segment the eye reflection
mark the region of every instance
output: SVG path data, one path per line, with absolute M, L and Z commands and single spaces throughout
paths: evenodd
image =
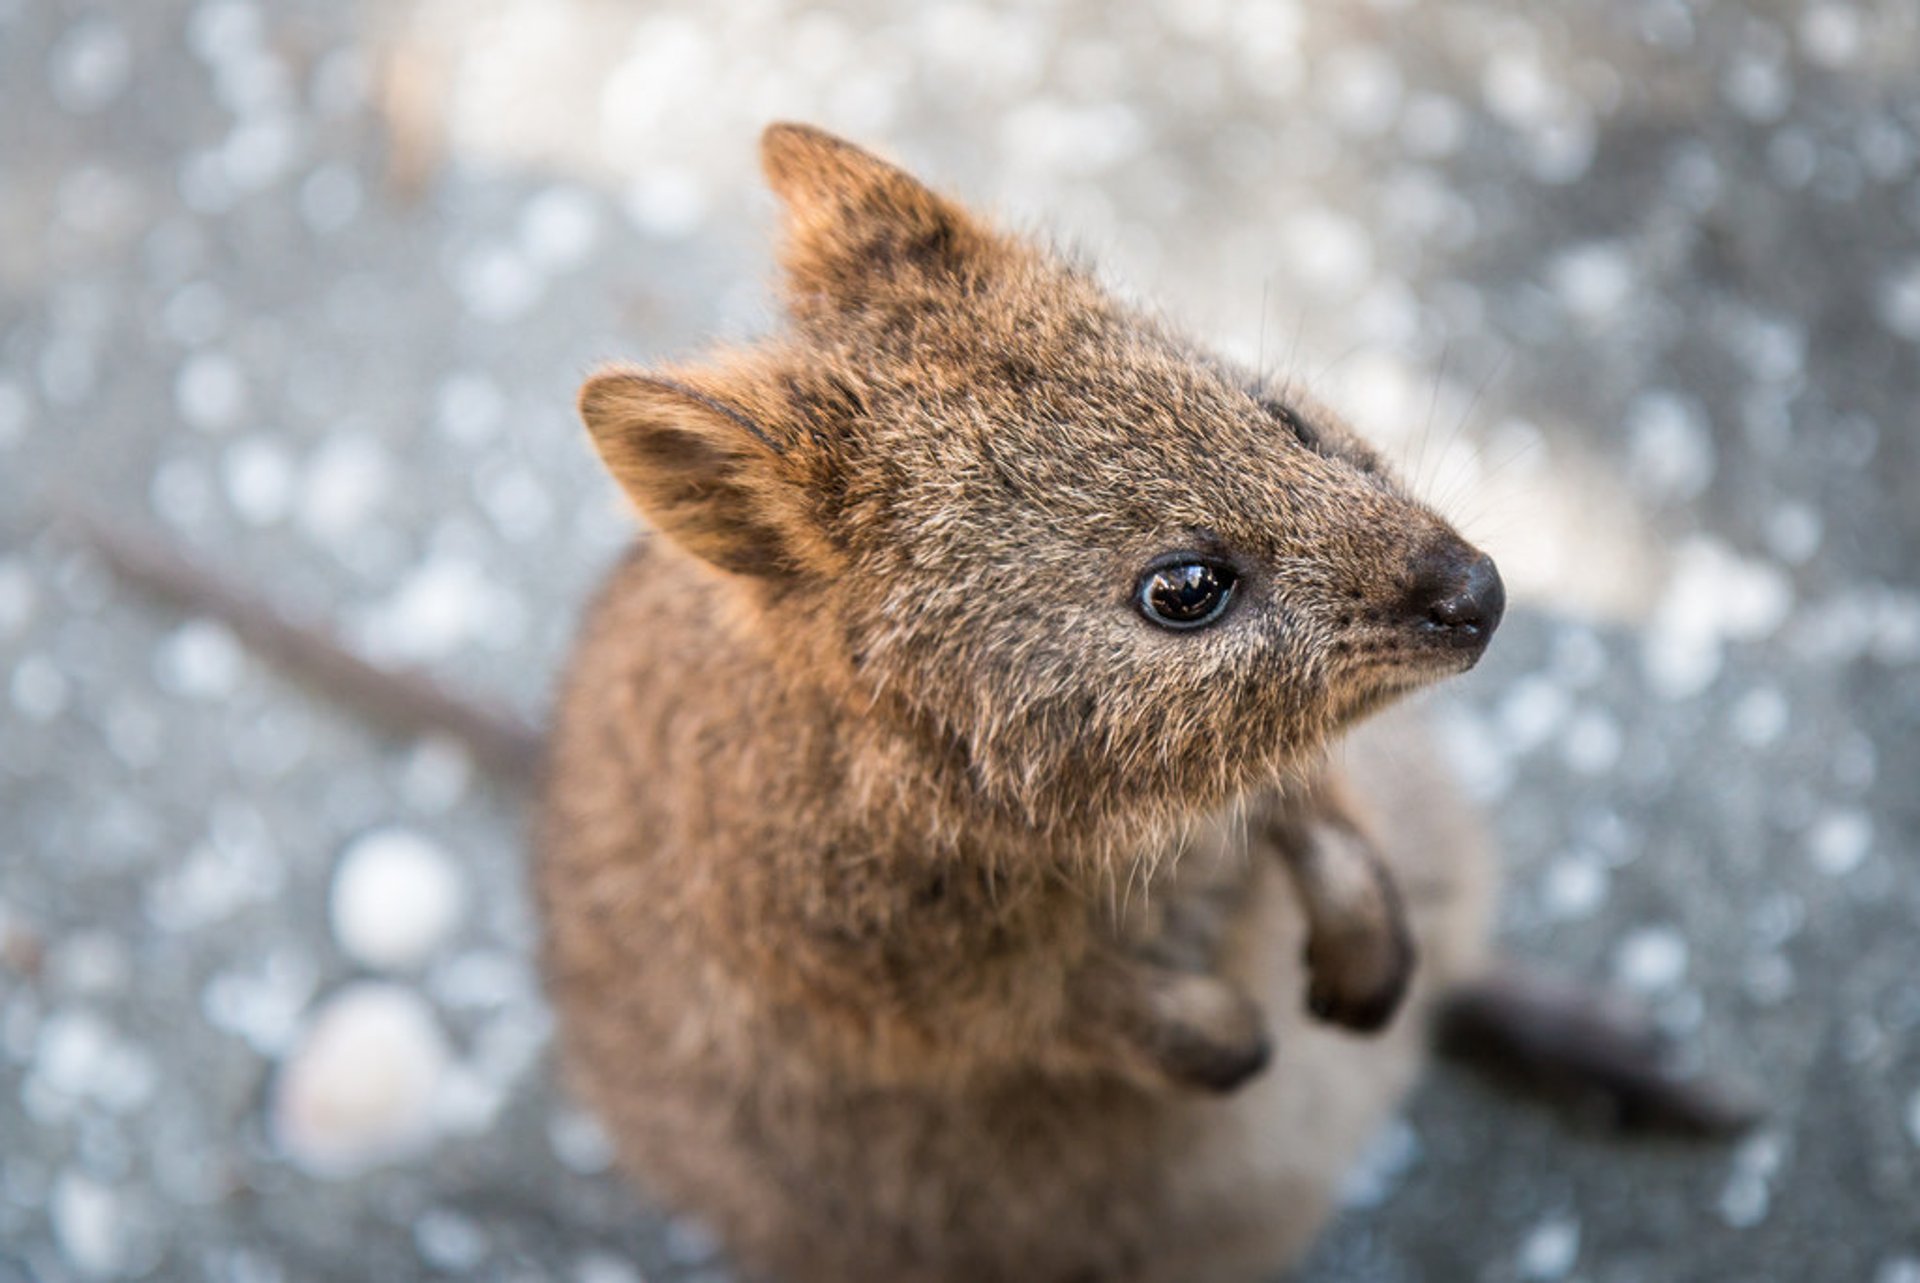
M 1144 617 L 1158 626 L 1174 631 L 1188 631 L 1205 627 L 1221 617 L 1232 597 L 1238 577 L 1232 569 L 1217 562 L 1196 559 L 1189 561 L 1178 561 L 1151 569 L 1143 576 L 1137 594 L 1137 602 Z

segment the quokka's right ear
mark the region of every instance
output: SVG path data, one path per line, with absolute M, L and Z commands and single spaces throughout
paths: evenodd
M 724 571 L 772 579 L 792 575 L 805 563 L 808 545 L 819 543 L 807 513 L 805 497 L 774 438 L 746 412 L 721 398 L 681 381 L 616 367 L 592 376 L 579 396 L 580 411 L 603 462 L 654 528 L 690 552 Z
M 786 238 L 783 257 L 798 302 L 859 306 L 910 273 L 963 274 L 984 269 L 1005 249 L 1004 242 L 958 204 L 938 194 L 905 171 L 852 144 L 812 126 L 778 122 L 767 127 L 761 139 L 762 164 L 770 185 L 785 207 Z

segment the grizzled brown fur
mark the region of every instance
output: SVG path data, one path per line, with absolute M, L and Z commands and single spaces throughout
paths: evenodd
M 1478 967 L 1486 894 L 1478 844 L 1411 727 L 1342 733 L 1402 692 L 1468 666 L 1480 651 L 1434 640 L 1431 567 L 1474 555 L 1325 409 L 1199 351 L 1046 250 L 1004 234 L 868 153 L 803 126 L 773 126 L 762 158 L 785 208 L 787 331 L 682 368 L 600 372 L 580 398 L 597 449 L 654 529 L 618 568 L 587 624 L 560 707 L 540 845 L 549 974 L 571 1071 L 645 1189 L 711 1224 L 745 1266 L 794 1283 L 1032 1280 L 1057 1283 L 1255 1279 L 1297 1255 L 1324 1216 L 1339 1177 L 1416 1070 L 1423 1017 L 1441 988 Z M 1135 606 L 1143 568 L 1170 551 L 1205 556 L 1239 573 L 1228 615 L 1194 633 L 1159 630 Z

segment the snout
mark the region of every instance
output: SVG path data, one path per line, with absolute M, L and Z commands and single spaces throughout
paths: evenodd
M 1403 603 L 1406 620 L 1432 641 L 1456 650 L 1477 653 L 1484 649 L 1504 614 L 1505 589 L 1493 560 L 1456 537 L 1448 536 L 1428 547 L 1414 563 L 1412 581 Z

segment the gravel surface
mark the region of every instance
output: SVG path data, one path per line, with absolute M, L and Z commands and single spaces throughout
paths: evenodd
M 1430 700 L 1450 755 L 1497 822 L 1511 869 L 1502 930 L 1513 951 L 1641 994 L 1694 1055 L 1764 1086 L 1770 1120 L 1738 1146 L 1622 1143 L 1440 1071 L 1379 1143 L 1303 1279 L 1920 1280 L 1920 823 L 1920 4 L 1401 3 L 879 4 L 421 0 L 385 4 L 0 0 L 0 1256 L 0 1280 L 474 1278 L 609 1283 L 727 1277 L 699 1228 L 641 1211 L 609 1172 L 605 1139 L 555 1086 L 523 882 L 523 799 L 442 742 L 396 743 L 289 683 L 213 623 L 174 615 L 124 588 L 53 519 L 75 505 L 146 525 L 390 661 L 415 663 L 537 716 L 581 600 L 622 541 L 626 521 L 572 422 L 571 392 L 597 358 L 656 356 L 765 326 L 769 203 L 754 172 L 753 136 L 769 117 L 809 118 L 890 150 L 959 192 L 1094 253 L 1132 288 L 1234 353 L 1295 374 L 1347 409 L 1503 564 L 1519 604 L 1483 669 Z

